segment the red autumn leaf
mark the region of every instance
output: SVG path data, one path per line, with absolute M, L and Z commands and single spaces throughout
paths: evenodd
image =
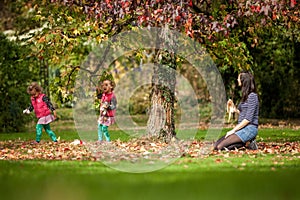
M 176 22 L 180 21 L 181 17 L 182 16 L 176 16 L 175 19 L 175 21 L 178 21 Z
M 291 7 L 293 8 L 296 4 L 297 3 L 296 0 L 291 0 L 290 3 Z

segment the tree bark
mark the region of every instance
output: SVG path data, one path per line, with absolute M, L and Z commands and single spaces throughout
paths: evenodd
M 158 50 L 156 54 L 154 72 L 152 79 L 152 89 L 150 97 L 152 106 L 150 110 L 150 113 L 147 125 L 147 132 L 151 137 L 155 137 L 159 139 L 162 139 L 166 142 L 170 142 L 176 135 L 175 129 L 174 108 L 175 96 L 176 74 L 176 59 L 174 54 L 162 50 Z

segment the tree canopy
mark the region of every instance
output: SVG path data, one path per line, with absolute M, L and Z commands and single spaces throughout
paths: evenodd
M 222 76 L 226 89 L 227 95 L 237 101 L 240 95 L 236 86 L 236 75 L 242 69 L 248 69 L 253 71 L 257 80 L 262 104 L 261 115 L 267 117 L 299 117 L 299 59 L 299 44 L 300 40 L 299 27 L 300 16 L 299 9 L 299 2 L 292 0 L 241 0 L 237 1 L 193 0 L 136 0 L 132 1 L 120 0 L 91 1 L 79 0 L 26 0 L 22 1 L 6 1 L 2 2 L 1 30 L 15 30 L 16 41 L 31 48 L 29 56 L 48 62 L 52 78 L 50 89 L 56 101 L 63 102 L 72 100 L 72 90 L 76 74 L 81 67 L 80 64 L 94 47 L 109 38 L 119 33 L 139 27 L 163 27 L 167 26 L 171 29 L 182 33 L 199 42 L 209 53 L 216 64 Z

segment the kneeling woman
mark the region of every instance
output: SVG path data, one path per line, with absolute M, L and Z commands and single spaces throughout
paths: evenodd
M 242 96 L 241 102 L 238 106 L 238 112 L 239 114 L 238 123 L 232 130 L 228 131 L 226 135 L 218 140 L 214 145 L 214 150 L 224 150 L 225 148 L 229 149 L 235 145 L 244 144 L 250 142 L 248 146 L 251 149 L 258 149 L 256 144 L 255 139 L 258 133 L 258 123 L 259 107 L 259 103 L 258 96 L 256 91 L 256 87 L 253 75 L 249 72 L 243 72 L 238 75 L 238 85 L 241 86 Z

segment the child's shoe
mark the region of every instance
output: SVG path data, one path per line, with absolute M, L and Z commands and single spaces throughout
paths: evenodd
M 34 141 L 29 144 L 34 145 L 40 144 L 39 143 L 39 141 Z

